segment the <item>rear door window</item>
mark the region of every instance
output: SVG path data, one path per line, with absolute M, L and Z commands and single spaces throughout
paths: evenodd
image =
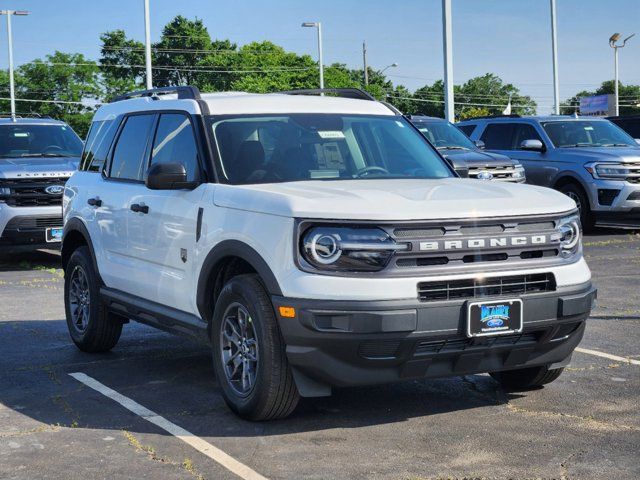
M 110 171 L 110 177 L 116 179 L 142 181 L 147 165 L 147 149 L 148 141 L 155 118 L 155 114 L 145 114 L 143 115 L 135 115 L 127 117 L 124 125 L 119 136 L 114 149 Z

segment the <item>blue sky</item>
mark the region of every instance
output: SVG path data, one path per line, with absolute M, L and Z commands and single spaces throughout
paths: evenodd
M 152 39 L 157 40 L 163 25 L 177 14 L 201 18 L 214 38 L 228 38 L 241 45 L 255 40 L 270 40 L 292 51 L 317 55 L 314 31 L 300 27 L 301 21 L 323 21 L 325 63 L 341 62 L 353 67 L 361 66 L 361 41 L 367 40 L 369 65 L 379 69 L 396 61 L 400 66 L 386 71 L 393 81 L 414 89 L 442 77 L 441 0 L 325 0 L 321 1 L 293 0 L 240 0 L 224 1 L 202 0 L 151 0 Z M 539 114 L 551 111 L 552 89 L 549 0 L 453 0 L 454 69 L 455 83 L 461 83 L 473 76 L 492 71 L 535 98 L 539 105 Z M 582 89 L 591 89 L 613 76 L 613 53 L 607 42 L 610 35 L 618 31 L 624 34 L 639 32 L 621 53 L 621 82 L 640 84 L 640 0 L 557 0 L 561 100 Z M 144 39 L 143 0 L 0 0 L 0 8 L 30 10 L 31 16 L 14 18 L 15 59 L 17 64 L 43 56 L 55 49 L 83 53 L 94 59 L 98 58 L 100 33 L 121 27 L 130 36 L 140 40 Z M 3 18 L 0 27 L 0 68 L 6 68 L 6 29 Z

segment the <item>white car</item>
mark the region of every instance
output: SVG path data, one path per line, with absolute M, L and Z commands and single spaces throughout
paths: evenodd
M 210 343 L 216 375 L 226 402 L 237 414 L 255 421 L 283 417 L 293 412 L 299 398 L 329 395 L 333 387 L 374 384 L 418 378 L 488 372 L 505 387 L 526 389 L 557 379 L 582 337 L 596 292 L 582 252 L 576 204 L 563 194 L 541 187 L 461 179 L 415 127 L 394 109 L 352 89 L 261 94 L 230 93 L 201 95 L 194 87 L 177 87 L 130 93 L 100 108 L 94 118 L 79 169 L 65 185 L 63 255 L 67 321 L 72 339 L 81 350 L 95 352 L 114 348 L 124 323 L 131 319 Z

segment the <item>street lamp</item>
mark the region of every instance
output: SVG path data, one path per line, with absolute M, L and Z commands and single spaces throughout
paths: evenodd
M 144 0 L 144 9 L 145 31 L 145 56 L 146 78 L 146 89 L 153 89 L 152 73 L 151 54 L 150 26 L 149 0 Z
M 11 118 L 15 123 L 15 94 L 14 77 L 13 54 L 11 19 L 12 15 L 25 16 L 30 13 L 26 11 L 6 10 L 0 10 L 0 15 L 6 15 L 7 19 L 8 48 L 9 60 L 9 72 L 10 94 L 11 114 Z
M 393 68 L 398 67 L 398 63 L 395 62 L 387 66 L 378 72 L 381 74 L 385 71 L 390 68 Z
M 318 55 L 319 57 L 319 66 L 320 88 L 324 89 L 323 61 L 322 38 L 322 31 L 321 22 L 305 22 L 300 26 L 309 28 L 313 27 L 317 28 Z
M 614 49 L 614 67 L 615 71 L 614 78 L 615 111 L 615 116 L 619 116 L 619 94 L 618 79 L 619 75 L 618 62 L 618 49 L 624 47 L 629 39 L 633 37 L 636 33 L 632 34 L 624 39 L 621 45 L 616 44 L 622 35 L 619 33 L 614 33 L 609 40 L 609 46 Z

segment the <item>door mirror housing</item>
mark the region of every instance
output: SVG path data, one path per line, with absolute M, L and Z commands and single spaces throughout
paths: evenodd
M 639 146 L 640 144 L 640 138 L 636 138 L 635 141 Z
M 536 139 L 529 139 L 523 141 L 519 147 L 523 150 L 536 151 L 541 152 L 545 151 L 545 147 L 544 145 L 540 140 Z
M 197 187 L 197 182 L 191 182 L 187 181 L 187 173 L 183 164 L 176 162 L 158 163 L 152 164 L 148 170 L 145 183 L 147 187 L 152 190 L 182 190 L 184 189 L 191 190 Z
M 457 175 L 462 178 L 469 178 L 469 169 L 467 163 L 463 160 L 451 158 L 446 158 L 446 160 L 451 166 L 454 170 Z
M 485 143 L 481 140 L 475 140 L 474 143 L 475 144 L 477 148 L 481 149 L 485 149 Z

